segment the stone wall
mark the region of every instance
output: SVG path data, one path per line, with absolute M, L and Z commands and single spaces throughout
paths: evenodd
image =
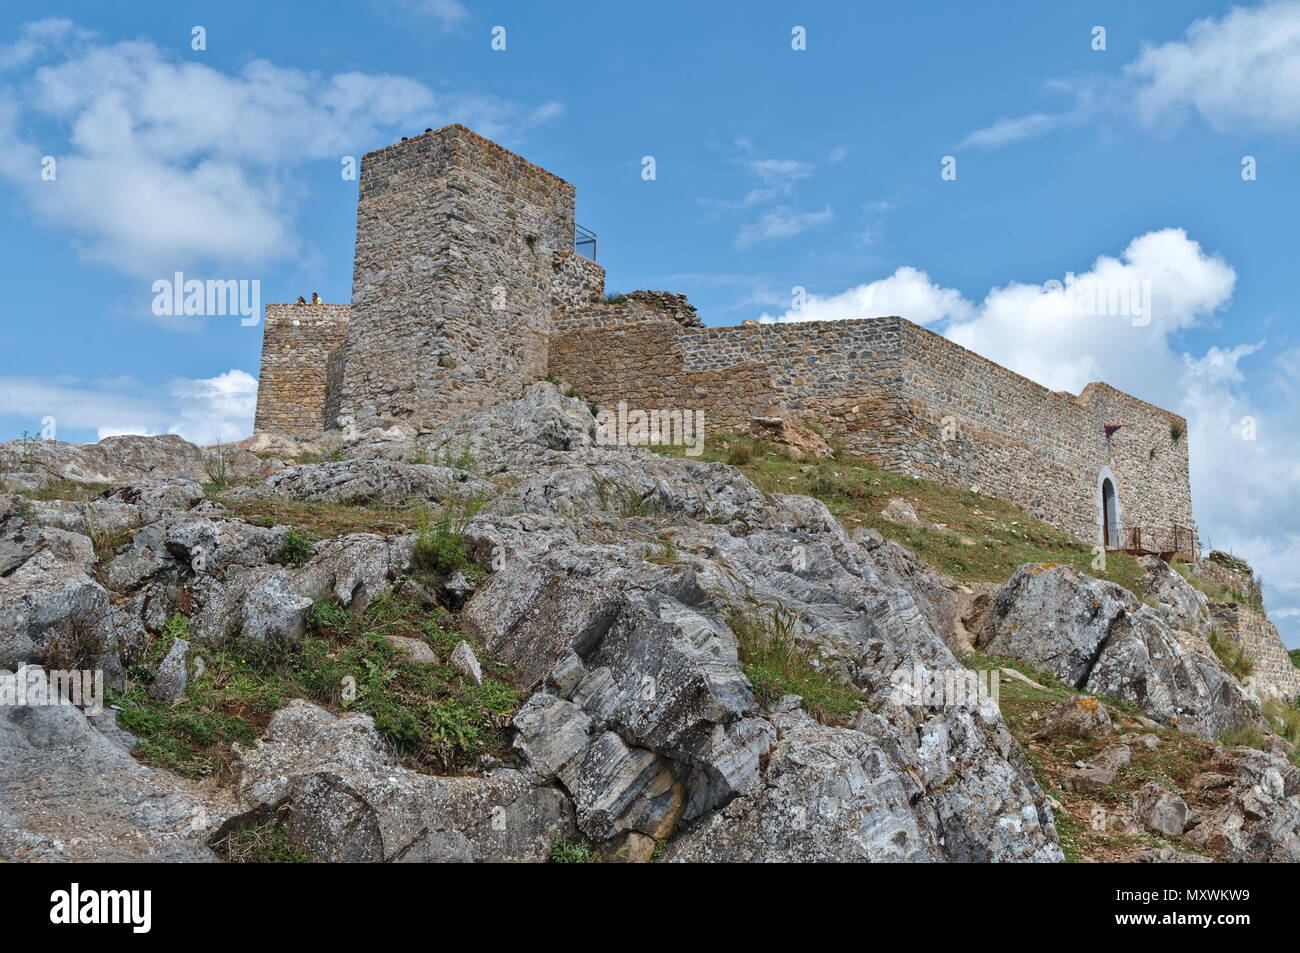
M 958 485 L 976 485 L 989 493 L 1015 501 L 1033 515 L 1086 541 L 1101 542 L 1100 480 L 1110 476 L 1116 486 L 1120 528 L 1140 525 L 1162 528 L 1177 524 L 1195 530 L 1191 507 L 1185 420 L 1100 383 L 1089 384 L 1078 396 L 1047 389 L 940 336 L 903 321 L 902 392 L 907 401 L 909 437 L 901 456 L 890 461 L 893 469 Z M 1108 442 L 1103 431 L 1106 424 L 1123 425 Z
M 1235 603 L 1213 603 L 1210 608 L 1220 632 L 1237 642 L 1253 660 L 1253 678 L 1261 693 L 1273 694 L 1290 700 L 1300 694 L 1300 671 L 1291 660 L 1274 625 L 1262 615 L 1243 605 Z
M 551 308 L 556 309 L 582 307 L 604 301 L 605 271 L 601 266 L 574 252 L 555 251 L 552 255 Z
M 330 367 L 341 367 L 342 348 L 346 339 L 350 313 L 349 305 L 327 305 L 267 304 L 265 311 L 262 355 L 254 429 L 296 436 L 313 436 L 320 433 L 330 419 L 329 396 Z
M 404 421 L 420 429 L 517 395 L 523 384 L 546 373 L 546 341 L 555 279 L 554 252 L 572 252 L 574 188 L 570 184 L 457 124 L 363 156 L 353 284 L 353 306 L 340 401 L 341 416 L 362 428 Z
M 631 297 L 624 303 L 569 309 L 552 321 L 549 368 L 587 399 L 609 408 L 624 400 L 630 408 L 701 410 L 709 433 L 736 429 L 751 416 L 779 416 L 822 427 L 852 451 L 895 471 L 983 491 L 1015 501 L 1036 516 L 1086 542 L 1101 542 L 1100 480 L 1111 478 L 1117 493 L 1120 525 L 1185 526 L 1193 530 L 1184 419 L 1101 384 L 1090 384 L 1079 396 L 1052 392 L 925 329 L 897 317 L 716 328 L 682 326 L 683 309 L 651 304 L 655 297 Z M 1111 422 L 1124 425 L 1108 442 L 1102 428 Z

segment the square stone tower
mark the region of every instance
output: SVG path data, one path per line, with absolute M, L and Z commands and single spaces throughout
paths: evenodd
M 365 428 L 401 422 L 423 427 L 517 396 L 522 386 L 547 372 L 547 340 L 558 262 L 571 255 L 574 245 L 574 186 L 460 125 L 452 125 L 365 155 L 362 160 L 352 303 L 338 403 L 340 420 Z

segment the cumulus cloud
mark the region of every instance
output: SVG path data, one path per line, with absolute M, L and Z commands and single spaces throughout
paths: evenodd
M 1072 277 L 1067 273 L 1040 285 L 1011 284 L 991 290 L 975 313 L 948 326 L 947 337 L 1053 389 L 1075 392 L 1104 374 L 1114 386 L 1154 393 L 1153 400 L 1174 398 L 1172 383 L 1182 375 L 1182 361 L 1168 346 L 1168 337 L 1205 319 L 1229 303 L 1237 276 L 1221 258 L 1208 254 L 1181 229 L 1162 229 L 1134 238 L 1118 257 L 1100 255 L 1089 270 Z
M 305 163 L 357 155 L 398 135 L 461 120 L 490 136 L 501 136 L 553 119 L 561 109 L 555 102 L 532 107 L 482 94 L 436 94 L 424 84 L 401 76 L 348 72 L 328 75 L 255 60 L 229 75 L 199 62 L 182 60 L 147 41 L 108 43 L 64 20 L 47 20 L 25 26 L 16 41 L 0 50 L 0 65 L 9 70 L 41 64 L 29 77 L 10 77 L 11 88 L 0 90 L 0 178 L 21 193 L 42 221 L 71 232 L 84 255 L 132 275 L 151 276 L 206 266 L 248 269 L 294 256 L 301 246 L 293 224 L 299 190 L 294 177 Z M 41 156 L 46 151 L 57 160 L 55 180 L 41 179 Z M 67 146 L 50 147 L 50 129 L 59 130 Z M 41 149 L 36 146 L 36 127 L 42 128 Z
M 1191 24 L 1184 39 L 1157 45 L 1145 45 L 1137 59 L 1124 69 L 1136 88 L 1136 108 L 1145 121 L 1156 123 L 1175 122 L 1194 111 L 1216 130 L 1244 127 L 1293 131 L 1300 127 L 1300 2 L 1288 0 L 1253 8 L 1236 7 L 1220 18 L 1204 18 Z
M 973 314 L 973 306 L 957 290 L 936 285 L 925 272 L 906 266 L 898 269 L 889 277 L 857 286 L 835 295 L 808 294 L 801 308 L 792 307 L 775 316 L 765 312 L 759 320 L 785 322 L 812 321 L 885 316 L 903 316 L 917 324 L 929 324 L 948 318 L 967 317 Z
M 58 439 L 66 439 L 69 431 L 93 431 L 98 439 L 114 435 L 175 433 L 197 444 L 236 441 L 252 433 L 258 380 L 243 370 L 232 369 L 211 379 L 174 379 L 164 388 L 147 387 L 130 377 L 100 380 L 65 377 L 49 379 L 16 376 L 0 378 L 0 420 L 10 421 L 14 430 L 40 431 L 40 421 L 48 416 L 54 417 Z

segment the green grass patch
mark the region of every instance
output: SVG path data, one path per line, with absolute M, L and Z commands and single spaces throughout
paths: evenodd
M 734 607 L 727 612 L 727 623 L 738 639 L 740 660 L 760 702 L 766 708 L 788 693 L 802 696 L 805 709 L 824 724 L 842 724 L 862 706 L 863 698 L 855 688 L 840 681 L 837 675 L 813 657 L 797 638 L 797 620 L 783 609 L 754 606 L 742 608 Z
M 1254 669 L 1254 659 L 1243 646 L 1231 639 L 1221 635 L 1217 630 L 1212 630 L 1208 640 L 1210 646 L 1223 665 L 1239 679 L 1250 676 Z
M 707 438 L 703 454 L 687 461 L 726 462 L 738 467 L 764 492 L 801 494 L 819 498 L 846 529 L 870 528 L 908 548 L 933 568 L 962 582 L 1003 582 L 1023 563 L 1069 564 L 1086 574 L 1121 584 L 1141 598 L 1145 593 L 1144 573 L 1134 556 L 1120 552 L 1106 553 L 1104 570 L 1097 565 L 1090 546 L 1030 516 L 1013 503 L 990 496 L 884 470 L 870 460 L 841 453 L 834 461 L 794 461 L 766 442 L 724 433 Z M 946 528 L 914 527 L 886 520 L 879 512 L 895 496 L 909 501 L 921 519 Z M 650 448 L 666 456 L 685 457 L 680 446 Z
M 589 842 L 580 840 L 556 839 L 551 843 L 550 863 L 598 863 L 598 856 L 596 851 Z
M 118 724 L 140 737 L 137 754 L 145 761 L 189 777 L 223 777 L 230 766 L 232 743 L 252 744 L 275 711 L 294 698 L 307 698 L 335 711 L 360 711 L 373 716 L 376 728 L 410 767 L 450 774 L 472 767 L 483 753 L 504 749 L 504 731 L 521 700 L 521 692 L 499 669 L 486 664 L 481 687 L 444 661 L 462 636 L 447 630 L 445 612 L 426 610 L 393 596 L 374 601 L 362 615 L 325 603 L 317 603 L 310 616 L 310 628 L 303 640 L 283 643 L 246 642 L 217 647 L 195 644 L 192 652 L 203 661 L 203 672 L 191 678 L 185 696 L 174 706 L 148 696 L 152 673 L 174 639 L 188 635 L 187 623 L 177 615 L 140 661 L 130 666 L 128 690 L 108 692 L 110 702 L 121 707 Z M 391 635 L 424 640 L 439 655 L 439 663 L 417 663 L 385 637 Z

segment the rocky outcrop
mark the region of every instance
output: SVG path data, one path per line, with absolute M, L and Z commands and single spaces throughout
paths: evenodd
M 1020 567 L 999 593 L 985 620 L 979 643 L 987 652 L 1033 665 L 1087 692 L 1104 694 L 1135 703 L 1158 722 L 1210 739 L 1260 721 L 1250 693 L 1224 668 L 1203 638 L 1171 627 L 1162 612 L 1145 605 L 1121 586 L 1082 575 L 1070 566 L 1028 565 Z
M 313 860 L 327 862 L 440 862 L 539 861 L 549 857 L 552 841 L 574 835 L 573 808 L 562 791 L 520 771 L 502 768 L 482 777 L 437 777 L 401 768 L 383 743 L 369 716 L 354 713 L 337 717 L 309 702 L 297 699 L 275 714 L 264 737 L 252 749 L 239 749 L 238 812 L 212 839 L 216 841 L 237 822 L 274 817 L 282 819 L 295 841 L 301 843 Z
M 134 739 L 115 727 L 112 710 L 91 718 L 71 704 L 0 705 L 0 848 L 0 859 L 26 861 L 215 861 L 205 842 L 234 807 L 223 797 L 164 772 L 143 766 L 128 753 Z M 48 679 L 33 665 L 13 675 L 0 673 L 0 697 L 13 697 L 18 679 L 26 682 L 26 699 L 49 697 Z
M 1193 778 L 1188 787 L 1216 804 L 1184 838 L 1194 848 L 1237 862 L 1295 862 L 1300 859 L 1300 769 L 1284 758 L 1247 748 L 1224 749 L 1206 771 Z
M 201 448 L 174 434 L 153 436 L 124 436 L 108 437 L 94 444 L 78 445 L 49 440 L 17 440 L 0 443 L 0 483 L 35 488 L 53 480 L 68 480 L 84 483 L 123 483 L 143 478 L 184 479 L 206 483 L 222 472 L 229 477 L 253 476 L 276 469 L 283 464 L 266 462 L 249 452 L 232 446 Z
M 933 572 L 905 549 L 865 530 L 849 535 L 816 499 L 762 492 L 733 467 L 672 459 L 635 448 L 597 446 L 589 407 L 540 383 L 519 399 L 422 434 L 411 428 L 339 437 L 343 461 L 276 467 L 234 496 L 340 504 L 440 503 L 474 497 L 481 506 L 465 511 L 463 543 L 485 572 L 411 581 L 415 537 L 359 533 L 316 542 L 302 565 L 284 559 L 288 528 L 246 524 L 196 493 L 195 480 L 137 476 L 80 509 L 13 509 L 0 536 L 0 592 L 14 609 L 0 615 L 0 644 L 18 661 L 38 660 L 47 635 L 84 600 L 146 645 L 177 611 L 189 617 L 188 639 L 175 642 L 155 683 L 169 700 L 185 690 L 188 651 L 229 639 L 298 639 L 314 600 L 362 609 L 393 588 L 453 609 L 467 640 L 455 646 L 400 645 L 413 659 L 459 667 L 471 685 L 494 665 L 508 666 L 524 701 L 511 722 L 512 763 L 484 762 L 477 774 L 443 778 L 402 766 L 365 714 L 336 714 L 299 699 L 275 714 L 261 740 L 238 751 L 236 799 L 203 838 L 214 844 L 237 825 L 273 818 L 316 860 L 542 860 L 554 841 L 581 836 L 627 859 L 647 859 L 656 849 L 669 860 L 1061 861 L 1052 808 L 995 705 L 899 694 L 899 673 L 970 674 L 956 656 L 976 626 L 983 649 L 1045 670 L 1085 691 L 1130 699 L 1159 721 L 1208 737 L 1255 716 L 1248 697 L 1208 649 L 1200 632 L 1174 627 L 1200 606 L 1168 578 L 1152 589 L 1153 609 L 1120 588 L 1058 567 L 1022 567 L 991 601 Z M 1261 848 L 1260 785 L 1275 817 L 1289 818 L 1292 779 L 1276 760 L 1239 765 L 1224 786 L 1222 810 L 1193 827 L 1270 857 L 1287 854 L 1287 822 Z M 759 699 L 747 674 L 740 640 L 776 633 L 859 702 L 856 709 L 823 716 L 797 696 Z M 1083 698 L 1054 713 L 1045 730 L 1079 738 L 1106 737 L 1110 726 Z M 129 543 L 98 563 L 82 530 L 114 513 L 138 527 Z M 1125 766 L 1117 744 L 1081 769 L 1080 786 L 1109 784 Z M 1142 800 L 1144 824 L 1173 828 L 1170 803 L 1154 796 Z

